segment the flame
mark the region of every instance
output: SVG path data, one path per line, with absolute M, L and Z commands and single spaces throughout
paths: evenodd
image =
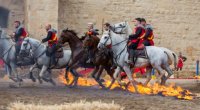
M 191 100 L 193 99 L 193 95 L 189 90 L 185 90 L 182 88 L 178 86 L 175 86 L 175 84 L 171 84 L 168 86 L 166 86 L 160 85 L 156 83 L 152 85 L 143 86 L 142 84 L 138 84 L 137 86 L 139 94 L 154 95 L 169 96 L 179 98 L 177 99 Z M 78 83 L 79 86 L 96 86 L 98 85 L 96 81 L 95 80 L 90 78 L 82 77 L 83 78 L 79 78 Z M 63 73 L 59 77 L 59 81 L 62 81 L 60 82 L 67 85 L 70 84 L 72 82 L 73 78 L 72 73 L 68 74 L 69 80 L 69 82 L 66 81 Z M 121 88 L 122 90 L 126 90 L 126 87 L 122 86 L 121 86 L 116 82 L 115 82 L 110 89 L 112 90 L 116 88 Z M 135 91 L 134 87 L 131 85 L 130 84 L 127 88 L 128 91 L 134 93 Z M 111 81 L 107 80 L 104 83 L 104 84 L 107 88 L 111 83 Z M 128 80 L 126 80 L 121 83 L 128 83 Z
M 200 75 L 198 75 L 193 78 L 197 79 L 200 79 Z
M 79 77 L 77 85 L 78 84 L 80 86 L 93 86 L 98 85 L 96 81 L 90 78 L 84 77 Z M 62 82 L 61 83 L 68 85 L 74 80 L 72 79 L 74 79 L 72 74 L 70 72 L 68 75 L 69 80 L 68 83 L 65 79 L 64 75 L 63 74 L 58 77 L 60 79 L 58 80 Z

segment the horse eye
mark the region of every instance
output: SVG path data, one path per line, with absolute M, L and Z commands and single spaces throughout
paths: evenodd
M 105 39 L 109 38 L 107 37 L 107 36 L 103 38 Z

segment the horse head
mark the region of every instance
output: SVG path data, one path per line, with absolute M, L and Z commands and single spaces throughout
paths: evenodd
M 76 32 L 72 30 L 68 30 L 68 28 L 64 30 L 63 30 L 58 41 L 59 43 L 63 44 L 70 41 L 70 39 L 75 38 L 73 37 L 77 37 L 77 33 Z
M 126 38 L 127 37 L 131 34 L 132 34 L 132 31 L 128 23 L 129 22 L 124 21 L 126 22 L 123 22 L 117 23 L 111 26 L 111 29 L 114 33 L 119 34 L 124 34 Z
M 110 48 L 112 46 L 112 42 L 111 38 L 110 33 L 111 30 L 107 30 L 109 31 L 105 31 L 102 36 L 98 45 L 98 48 L 100 49 L 107 48 L 105 47 Z
M 24 39 L 21 45 L 20 54 L 22 56 L 28 56 L 30 53 L 32 48 L 28 37 Z

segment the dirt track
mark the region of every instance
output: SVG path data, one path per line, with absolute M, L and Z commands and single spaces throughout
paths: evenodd
M 198 98 L 191 101 L 181 100 L 176 99 L 173 97 L 154 96 L 135 94 L 120 90 L 113 90 L 111 91 L 98 89 L 97 87 L 83 87 L 75 88 L 71 89 L 66 87 L 61 84 L 58 84 L 58 86 L 54 87 L 49 84 L 41 84 L 43 85 L 35 84 L 34 85 L 30 82 L 28 81 L 24 81 L 27 83 L 20 88 L 10 88 L 9 85 L 10 82 L 2 80 L 1 78 L 0 85 L 0 107 L 1 109 L 5 109 L 5 108 L 9 103 L 17 101 L 22 101 L 26 103 L 32 103 L 53 104 L 62 104 L 66 102 L 72 102 L 81 100 L 94 101 L 100 100 L 104 102 L 109 102 L 114 101 L 114 102 L 123 106 L 128 110 L 161 110 L 169 110 L 173 109 L 180 110 L 199 110 L 200 108 L 200 99 Z M 198 87 L 194 84 L 191 84 L 195 86 L 189 88 L 185 87 L 193 92 L 198 93 L 200 93 L 200 87 Z M 187 84 L 192 81 L 190 81 L 185 84 L 183 84 L 183 86 L 187 86 Z M 183 81 L 179 81 L 177 82 L 181 82 Z

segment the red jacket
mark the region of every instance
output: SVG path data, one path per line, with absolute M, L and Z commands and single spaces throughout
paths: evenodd
M 129 41 L 132 43 L 136 43 L 138 40 L 143 38 L 145 34 L 145 29 L 141 26 L 137 26 L 134 30 L 135 32 L 136 33 L 129 36 Z

